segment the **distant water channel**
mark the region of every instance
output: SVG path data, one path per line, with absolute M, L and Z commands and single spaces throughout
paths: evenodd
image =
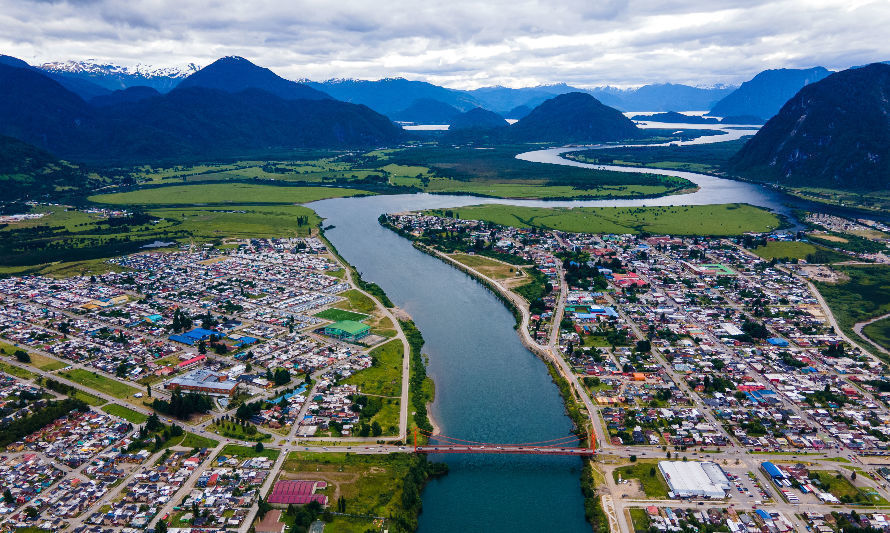
M 487 203 L 539 206 L 609 206 L 680 205 L 745 202 L 790 215 L 789 203 L 803 204 L 785 195 L 756 185 L 687 172 L 663 171 L 692 180 L 700 187 L 695 193 L 640 200 L 563 201 L 528 201 L 422 194 L 330 199 L 309 205 L 333 227 L 325 233 L 347 261 L 356 266 L 365 279 L 378 283 L 396 304 L 410 313 L 426 340 L 424 352 L 429 354 L 429 373 L 436 383 L 436 397 L 430 413 L 444 435 L 480 442 L 510 443 L 542 441 L 567 435 L 572 429 L 556 387 L 551 381 L 544 364 L 519 342 L 511 313 L 488 290 L 467 275 L 413 248 L 409 241 L 378 225 L 379 214 Z M 432 457 L 451 466 L 450 474 L 429 484 L 423 493 L 424 506 L 419 525 L 421 533 L 487 532 L 504 533 L 552 531 L 567 532 L 590 532 L 585 519 L 579 481 L 581 462 L 580 458 L 507 455 L 449 455 Z M 569 149 L 552 149 L 526 153 L 518 156 L 529 161 L 626 171 L 634 169 L 577 163 L 559 157 Z M 650 169 L 638 169 L 642 172 L 663 172 Z

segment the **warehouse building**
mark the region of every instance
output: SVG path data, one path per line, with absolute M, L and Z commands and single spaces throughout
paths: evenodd
M 342 320 L 329 325 L 324 328 L 325 335 L 327 335 L 341 340 L 354 341 L 362 339 L 370 334 L 370 327 L 360 322 L 349 320 Z
M 661 461 L 658 466 L 666 481 L 670 490 L 669 495 L 674 498 L 704 498 L 721 499 L 726 496 L 726 491 L 731 490 L 731 484 L 728 478 L 720 466 L 712 462 L 705 462 Z
M 191 391 L 200 392 L 216 396 L 227 396 L 231 397 L 235 393 L 238 383 L 234 381 L 230 381 L 227 374 L 214 372 L 203 369 L 197 369 L 172 379 L 166 383 L 165 388 L 169 390 L 180 389 L 184 391 Z

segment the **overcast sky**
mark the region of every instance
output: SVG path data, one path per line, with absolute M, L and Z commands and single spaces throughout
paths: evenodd
M 240 55 L 287 78 L 323 80 L 334 77 L 374 79 L 401 76 L 463 89 L 498 84 L 515 87 L 560 82 L 581 86 L 619 85 L 670 82 L 704 85 L 740 83 L 766 68 L 823 66 L 832 69 L 890 59 L 890 2 L 886 0 L 624 0 L 145 0 L 0 0 L 0 52 L 37 64 L 47 61 L 92 59 L 128 66 L 140 63 L 160 66 L 205 65 L 224 55 Z

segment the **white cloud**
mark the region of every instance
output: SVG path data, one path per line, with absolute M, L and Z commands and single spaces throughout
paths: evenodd
M 792 0 L 598 0 L 491 0 L 484 2 L 457 0 L 428 0 L 422 3 L 405 0 L 339 0 L 251 1 L 233 0 L 0 0 L 0 51 L 33 62 L 89 58 L 125 65 L 144 63 L 165 66 L 208 63 L 223 55 L 241 55 L 288 78 L 379 77 L 401 76 L 465 88 L 496 84 L 515 86 L 563 81 L 584 86 L 674 82 L 698 84 L 739 83 L 764 68 L 825 66 L 834 69 L 890 58 L 890 45 L 883 35 L 890 24 L 890 5 L 886 1 Z

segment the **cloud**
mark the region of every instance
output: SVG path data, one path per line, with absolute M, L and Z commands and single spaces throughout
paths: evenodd
M 463 88 L 499 84 L 513 86 L 564 81 L 582 86 L 635 85 L 652 82 L 705 84 L 740 83 L 766 68 L 824 66 L 835 69 L 890 58 L 890 45 L 883 35 L 890 22 L 890 6 L 883 0 L 710 0 L 490 0 L 483 2 L 460 0 L 384 0 L 376 3 L 365 0 L 295 0 L 287 3 L 276 0 L 174 0 L 0 0 L 0 51 L 38 64 L 47 61 L 91 59 L 123 65 L 148 64 L 163 66 L 209 63 L 223 55 L 241 55 L 288 78 L 379 77 L 403 76 Z

